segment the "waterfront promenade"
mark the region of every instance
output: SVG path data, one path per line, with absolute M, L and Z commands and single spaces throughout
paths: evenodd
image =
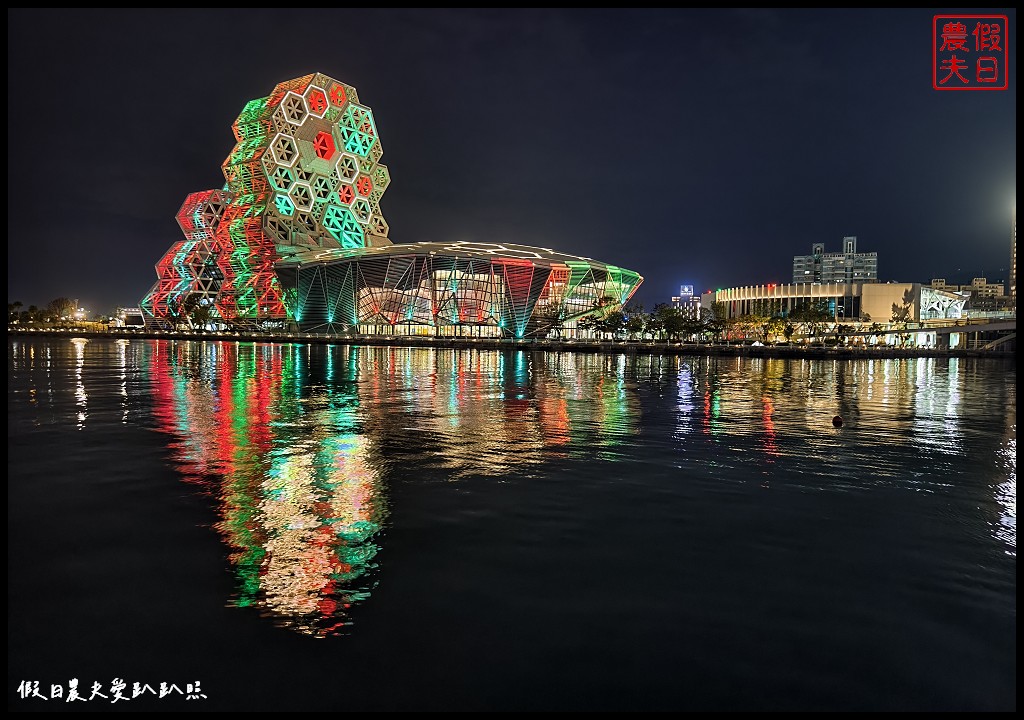
M 507 349 L 626 354 L 704 355 L 793 358 L 904 358 L 927 357 L 1015 357 L 1015 351 L 1001 347 L 990 349 L 952 349 L 866 345 L 838 346 L 799 343 L 766 345 L 753 345 L 746 342 L 688 343 L 657 341 L 639 341 L 469 338 L 422 336 L 347 335 L 330 333 L 154 331 L 121 329 L 100 331 L 71 328 L 43 329 L 17 329 L 8 327 L 8 337 L 71 337 L 117 339 L 156 339 L 190 341 L 228 341 L 241 342 L 446 348 Z

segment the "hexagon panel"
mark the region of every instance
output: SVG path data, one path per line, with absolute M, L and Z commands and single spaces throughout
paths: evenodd
M 238 325 L 288 317 L 283 292 L 274 270 L 275 263 L 296 252 L 313 248 L 364 248 L 367 234 L 376 235 L 375 244 L 387 243 L 387 228 L 376 201 L 389 182 L 387 169 L 378 163 L 382 154 L 371 109 L 361 104 L 355 88 L 320 73 L 279 83 L 268 96 L 246 102 L 231 129 L 237 143 L 221 167 L 227 184 L 224 189 L 191 194 L 177 217 L 187 240 L 175 243 L 157 265 L 158 280 L 141 303 L 148 317 L 161 325 L 180 321 L 191 297 L 196 292 L 213 304 L 217 318 Z

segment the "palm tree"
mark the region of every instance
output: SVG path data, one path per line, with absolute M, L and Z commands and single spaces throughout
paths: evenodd
M 874 338 L 877 344 L 885 334 L 884 328 L 882 324 L 877 322 L 872 322 L 869 327 L 869 331 Z
M 912 290 L 908 289 L 904 294 L 902 304 L 896 303 L 892 303 L 892 314 L 890 322 L 901 332 L 898 335 L 901 347 L 905 346 L 911 335 L 906 332 L 908 324 L 912 320 L 913 312 L 912 307 L 915 299 Z

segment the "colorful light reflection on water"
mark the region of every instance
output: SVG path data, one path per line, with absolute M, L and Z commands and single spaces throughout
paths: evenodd
M 387 517 L 387 504 L 375 463 L 371 461 L 372 441 L 363 431 L 355 379 L 358 352 L 345 352 L 341 370 L 318 385 L 295 381 L 305 375 L 306 350 L 300 347 L 178 343 L 152 345 L 148 365 L 155 404 L 154 412 L 163 430 L 174 435 L 173 456 L 186 480 L 200 486 L 218 501 L 220 520 L 215 527 L 231 550 L 229 558 L 238 580 L 234 604 L 240 607 L 256 606 L 278 622 L 315 635 L 333 634 L 345 627 L 350 605 L 366 598 L 372 586 L 377 537 Z
M 368 598 L 375 584 L 378 552 L 388 517 L 387 491 L 383 480 L 388 454 L 407 442 L 402 433 L 409 431 L 420 443 L 433 443 L 432 462 L 451 482 L 470 477 L 501 477 L 514 470 L 522 473 L 550 458 L 591 455 L 614 461 L 618 446 L 636 432 L 641 415 L 635 384 L 627 382 L 622 358 L 568 355 L 544 364 L 529 353 L 460 352 L 438 353 L 391 348 L 325 347 L 223 343 L 150 343 L 143 362 L 154 400 L 153 414 L 162 430 L 172 436 L 171 457 L 186 480 L 217 501 L 220 520 L 215 526 L 226 544 L 238 584 L 232 605 L 256 608 L 278 623 L 315 636 L 343 633 L 351 621 L 351 606 Z
M 155 424 L 168 438 L 167 453 L 186 482 L 212 500 L 236 585 L 229 604 L 258 611 L 276 623 L 316 637 L 350 632 L 356 610 L 385 576 L 390 485 L 411 480 L 453 483 L 554 481 L 564 469 L 592 468 L 597 480 L 614 465 L 631 482 L 644 483 L 642 473 L 673 467 L 673 481 L 727 496 L 750 481 L 763 488 L 787 487 L 801 493 L 862 493 L 885 488 L 959 498 L 964 491 L 955 476 L 969 450 L 996 439 L 978 426 L 1003 428 L 985 514 L 988 532 L 1012 558 L 1016 554 L 1015 386 L 976 363 L 952 359 L 832 361 L 606 355 L 159 341 L 106 343 L 75 338 L 58 348 L 47 342 L 12 342 L 11 371 L 27 399 L 21 416 L 36 424 L 61 423 L 80 432 L 108 422 Z M 838 413 L 846 419 L 844 428 L 833 428 L 829 420 Z

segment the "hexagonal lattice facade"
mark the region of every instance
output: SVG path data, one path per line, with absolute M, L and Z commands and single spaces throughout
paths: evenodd
M 360 104 L 355 88 L 317 73 L 279 84 L 269 96 L 248 102 L 232 126 L 237 144 L 221 167 L 226 181 L 223 189 L 190 194 L 176 217 L 187 239 L 174 245 L 156 265 L 158 279 L 141 304 L 154 324 L 171 324 L 196 304 L 210 305 L 213 317 L 236 324 L 288 317 L 284 294 L 274 270 L 275 262 L 296 252 L 316 248 L 357 248 L 389 244 L 387 223 L 380 213 L 379 200 L 390 180 L 387 168 L 379 163 L 382 151 L 371 109 Z
M 156 266 L 158 279 L 142 303 L 149 324 L 168 326 L 205 305 L 213 321 L 237 326 L 290 319 L 303 329 L 319 331 L 414 332 L 428 325 L 441 330 L 464 326 L 487 327 L 495 334 L 521 336 L 544 333 L 553 325 L 623 305 L 643 281 L 637 273 L 589 259 L 522 245 L 465 242 L 392 245 L 379 203 L 390 182 L 372 112 L 360 103 L 355 89 L 320 73 L 279 84 L 270 96 L 248 102 L 232 127 L 237 144 L 222 166 L 225 188 L 189 194 L 176 217 L 186 238 L 172 246 Z

